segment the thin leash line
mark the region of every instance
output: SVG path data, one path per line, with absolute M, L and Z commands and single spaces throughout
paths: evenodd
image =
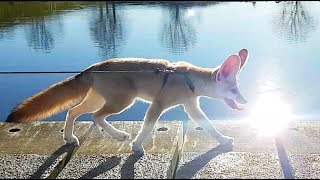
M 142 71 L 144 70 L 138 71 L 131 71 L 121 70 L 103 71 L 4 71 L 0 72 L 0 74 L 66 74 L 75 73 L 73 74 L 80 73 L 126 73 L 130 72 L 131 73 L 157 73 L 161 72 L 168 73 L 172 73 L 176 71 L 172 70 L 167 70 L 158 69 L 151 71 L 152 70 L 148 70 Z

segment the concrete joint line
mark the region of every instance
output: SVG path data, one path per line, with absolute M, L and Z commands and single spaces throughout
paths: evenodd
M 167 179 L 176 179 L 176 174 L 180 159 L 181 155 L 182 154 L 185 141 L 185 137 L 187 130 L 189 121 L 188 120 L 186 121 L 182 121 L 183 125 L 182 124 L 182 139 L 178 139 L 181 138 L 181 137 L 178 137 L 177 142 L 178 140 L 177 145 L 169 167 L 167 175 Z

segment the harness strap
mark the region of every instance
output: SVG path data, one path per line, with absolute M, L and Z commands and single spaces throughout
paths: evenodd
M 195 87 L 191 80 L 188 76 L 187 73 L 176 72 L 176 69 L 163 69 L 157 68 L 154 72 L 157 74 L 161 73 L 159 72 L 165 73 L 164 78 L 163 85 L 162 83 L 162 88 L 164 87 L 170 75 L 175 74 L 183 75 L 185 77 L 186 81 L 187 84 L 192 92 L 194 92 Z

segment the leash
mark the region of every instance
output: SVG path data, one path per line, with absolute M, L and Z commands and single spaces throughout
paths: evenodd
M 186 82 L 192 92 L 194 92 L 195 87 L 192 82 L 191 80 L 186 73 L 177 72 L 176 69 L 162 69 L 158 68 L 152 71 L 148 70 L 149 71 L 132 71 L 122 70 L 118 70 L 106 71 L 108 70 L 102 71 L 87 71 L 89 72 L 83 71 L 4 71 L 0 72 L 0 76 L 2 74 L 74 74 L 81 73 L 79 74 L 86 73 L 129 73 L 127 72 L 134 73 L 144 73 L 148 72 L 157 74 L 162 73 L 164 73 L 164 80 L 162 86 L 163 89 L 168 80 L 169 76 L 174 74 L 183 75 L 186 80 Z

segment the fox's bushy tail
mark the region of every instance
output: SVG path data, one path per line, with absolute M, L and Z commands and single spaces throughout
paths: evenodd
M 79 75 L 72 77 L 60 82 L 55 84 L 48 88 L 29 98 L 25 100 L 14 109 L 11 112 L 7 118 L 6 122 L 27 122 L 35 120 L 42 120 L 46 118 L 50 117 L 68 108 L 78 102 L 85 97 L 91 85 L 89 77 L 89 74 L 79 74 Z

